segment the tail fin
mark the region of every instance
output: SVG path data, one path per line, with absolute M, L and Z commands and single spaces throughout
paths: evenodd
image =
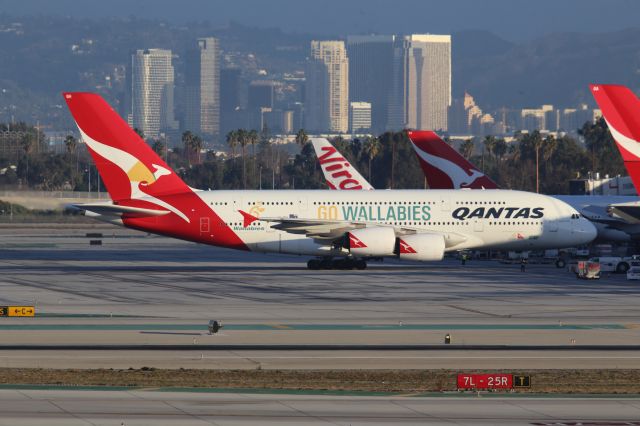
M 369 190 L 374 189 L 370 184 L 337 150 L 326 138 L 312 138 L 311 141 L 320 164 L 325 178 L 328 185 L 331 189 L 348 190 Z
M 451 147 L 433 131 L 408 131 L 408 135 L 411 141 L 430 188 L 435 189 L 458 189 L 462 188 L 481 189 L 497 189 L 498 185 Z
M 637 191 L 640 190 L 640 101 L 629 88 L 619 85 L 590 85 L 591 91 L 600 109 L 621 154 L 625 165 Z
M 142 195 L 149 195 L 155 196 L 185 192 L 190 189 L 169 167 L 128 125 L 110 106 L 103 98 L 96 94 L 88 93 L 64 93 L 64 97 L 79 129 L 83 140 L 87 145 L 102 179 L 113 201 L 137 198 Z M 140 188 L 145 188 L 142 194 Z

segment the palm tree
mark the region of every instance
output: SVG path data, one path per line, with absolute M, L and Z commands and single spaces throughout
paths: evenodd
M 297 144 L 301 147 L 305 145 L 308 141 L 309 138 L 304 129 L 299 129 L 295 137 L 296 144 Z
M 460 151 L 461 155 L 467 159 L 470 159 L 474 152 L 475 147 L 472 139 L 467 139 L 462 143 L 460 147 Z
M 544 144 L 544 141 L 541 136 L 537 130 L 532 133 L 530 137 L 530 141 L 531 145 L 535 152 L 535 156 L 536 178 L 536 193 L 539 193 L 539 153 Z
M 232 157 L 235 157 L 235 149 L 238 143 L 238 131 L 234 130 L 228 132 L 226 136 L 227 145 L 228 144 L 232 151 Z
M 367 137 L 364 144 L 363 149 L 364 147 L 364 153 L 367 155 L 368 159 L 369 179 L 370 184 L 372 180 L 372 161 L 379 153 L 381 149 L 381 145 L 377 137 Z
M 182 137 L 182 141 L 184 145 L 185 154 L 186 154 L 191 167 L 191 159 L 193 154 L 196 154 L 197 158 L 197 162 L 200 163 L 200 154 L 203 147 L 203 141 L 201 137 L 194 134 L 188 130 L 183 133 Z
M 162 140 L 158 140 L 153 143 L 152 148 L 155 153 L 162 158 L 164 156 L 165 149 L 165 145 Z
M 68 154 L 70 154 L 74 153 L 77 147 L 77 139 L 72 135 L 67 135 L 64 141 L 65 146 Z
M 238 142 L 241 147 L 242 159 L 242 173 L 243 189 L 246 189 L 246 171 L 245 154 L 246 146 L 249 142 L 249 132 L 243 129 L 238 129 Z
M 256 162 L 257 164 L 255 153 L 255 145 L 259 142 L 260 138 L 258 132 L 255 130 L 251 130 L 248 134 L 248 143 L 251 144 L 252 148 L 253 166 L 253 178 L 255 182 L 256 172 Z M 264 133 L 268 132 L 266 125 L 265 125 L 263 129 Z
M 25 174 L 27 188 L 29 184 L 29 157 L 35 145 L 34 134 L 28 133 L 23 136 L 21 140 L 21 144 L 25 154 L 26 164 L 26 176 Z

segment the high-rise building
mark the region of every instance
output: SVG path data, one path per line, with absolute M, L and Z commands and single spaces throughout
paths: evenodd
M 222 68 L 220 76 L 220 106 L 221 134 L 225 135 L 230 131 L 234 129 L 242 128 L 246 126 L 246 111 L 242 109 L 243 105 L 242 88 L 243 90 L 241 71 L 239 68 Z M 245 100 L 244 104 L 246 104 L 246 95 Z
M 370 130 L 372 126 L 372 104 L 367 102 L 350 102 L 350 122 L 351 132 L 354 133 L 366 131 Z
M 248 91 L 248 109 L 258 109 L 263 107 L 270 108 L 274 108 L 275 92 L 274 88 L 275 86 L 275 82 L 268 80 L 255 80 L 250 83 Z
M 172 65 L 172 51 L 162 49 L 147 49 L 145 50 L 138 50 L 132 55 L 131 72 L 131 109 L 132 115 L 130 121 L 133 127 L 142 130 L 146 138 L 158 138 L 161 131 L 174 130 L 178 127 L 174 117 L 174 69 Z
M 349 97 L 351 102 L 367 102 L 371 104 L 371 126 L 374 130 L 379 132 L 384 130 L 388 122 L 388 109 L 393 67 L 392 67 L 394 35 L 370 35 L 368 36 L 347 36 L 347 52 L 349 60 Z
M 202 135 L 211 136 L 218 135 L 220 131 L 220 64 L 219 43 L 217 38 L 199 38 L 195 47 L 188 50 L 186 55 L 185 82 L 185 118 L 184 129 Z
M 347 133 L 349 129 L 348 121 L 349 97 L 349 89 L 348 74 L 349 64 L 346 49 L 343 41 L 311 41 L 311 54 L 307 63 L 306 74 L 305 109 L 305 128 L 311 132 L 323 131 Z
M 393 76 L 390 99 L 390 108 L 388 122 L 388 127 L 395 130 L 406 128 L 418 129 L 447 130 L 448 124 L 448 109 L 451 104 L 451 35 L 426 35 L 411 35 L 396 39 L 393 52 Z

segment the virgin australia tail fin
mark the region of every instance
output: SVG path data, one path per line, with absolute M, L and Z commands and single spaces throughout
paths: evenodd
M 370 184 L 337 150 L 326 138 L 312 138 L 311 141 L 323 172 L 327 184 L 331 189 L 346 190 L 369 190 L 374 189 Z

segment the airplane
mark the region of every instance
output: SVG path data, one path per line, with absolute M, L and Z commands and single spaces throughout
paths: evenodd
M 328 140 L 324 138 L 309 138 L 317 156 L 324 175 L 326 182 L 330 189 L 353 190 L 370 190 L 374 189 L 372 185 L 354 168 L 348 160 L 346 160 Z
M 408 131 L 408 136 L 413 146 L 430 188 L 445 189 L 499 189 L 498 185 L 441 138 L 434 131 Z M 622 196 L 576 195 L 554 195 L 552 196 L 571 205 L 596 226 L 599 240 L 621 242 L 629 241 L 633 239 L 640 239 L 640 228 L 638 221 L 632 222 L 619 218 L 613 217 L 609 214 L 610 206 L 627 202 L 636 197 Z
M 626 168 L 637 191 L 640 185 L 640 100 L 630 89 L 622 85 L 592 84 L 590 89 L 600 109 L 623 160 Z M 640 224 L 640 201 L 635 201 L 612 204 L 610 208 L 612 215 L 635 224 Z
M 464 249 L 487 248 L 522 250 L 567 247 L 588 243 L 597 235 L 592 224 L 566 203 L 544 195 L 510 190 L 465 191 L 443 190 L 334 191 L 330 190 L 219 190 L 200 190 L 191 188 L 139 137 L 102 97 L 93 93 L 67 92 L 63 96 L 110 195 L 112 201 L 75 205 L 90 217 L 142 231 L 236 250 L 315 256 L 306 264 L 309 269 L 330 268 L 365 269 L 370 258 L 387 257 L 418 261 L 440 261 L 445 253 Z

